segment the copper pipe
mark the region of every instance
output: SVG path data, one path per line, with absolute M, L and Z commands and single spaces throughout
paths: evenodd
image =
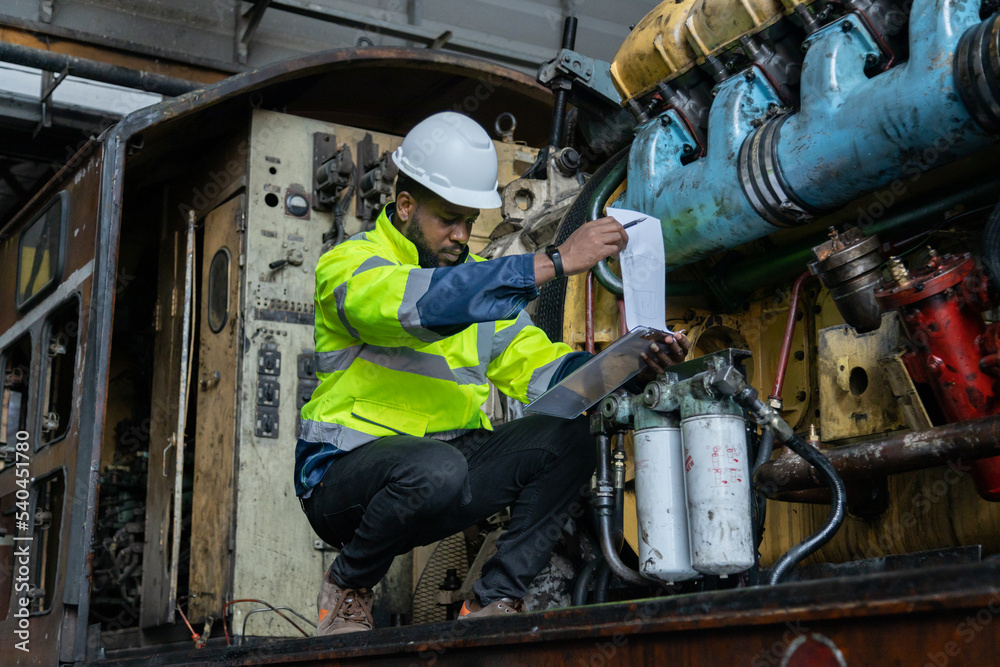
M 617 297 L 617 303 L 619 311 L 619 325 L 620 335 L 623 336 L 628 333 L 628 329 L 625 312 L 625 306 L 623 297 Z
M 788 363 L 797 316 L 798 307 L 804 284 L 813 275 L 807 270 L 797 278 L 792 289 L 788 315 L 775 377 L 774 387 L 769 399 L 780 401 Z
M 592 272 L 588 271 L 586 275 L 585 290 L 585 350 L 591 354 L 595 354 L 594 326 L 595 328 L 594 314 L 593 276 Z
M 945 425 L 921 431 L 898 432 L 887 437 L 851 445 L 821 448 L 844 481 L 873 479 L 889 475 L 928 468 L 949 463 L 961 471 L 969 470 L 961 462 L 1000 455 L 1000 416 L 991 416 L 973 420 Z M 762 465 L 755 475 L 755 482 L 767 498 L 777 499 L 783 493 L 819 487 L 823 486 L 813 467 L 800 457 L 788 453 Z

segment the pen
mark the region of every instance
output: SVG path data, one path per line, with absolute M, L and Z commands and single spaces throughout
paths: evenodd
M 634 220 L 623 225 L 623 229 L 627 229 L 641 222 L 645 221 L 648 217 L 649 216 L 645 217 L 644 217 Z

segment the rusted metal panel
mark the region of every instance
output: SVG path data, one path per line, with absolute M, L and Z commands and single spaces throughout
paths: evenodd
M 860 335 L 847 324 L 818 331 L 818 368 L 820 407 L 820 436 L 826 442 L 871 435 L 906 428 L 890 383 L 879 361 L 893 358 L 904 342 L 897 317 L 893 314 L 884 315 L 880 329 Z
M 93 352 L 89 336 L 97 234 L 94 222 L 98 206 L 101 172 L 101 153 L 92 142 L 78 153 L 47 190 L 37 196 L 0 233 L 0 282 L 13 296 L 20 232 L 56 193 L 65 189 L 67 210 L 65 236 L 67 243 L 62 272 L 53 291 L 23 313 L 16 312 L 14 297 L 0 300 L 0 355 L 14 341 L 24 335 L 30 336 L 32 347 L 27 430 L 31 437 L 30 468 L 31 478 L 42 478 L 62 469 L 65 482 L 58 535 L 49 536 L 59 544 L 45 557 L 35 549 L 32 554 L 34 567 L 40 567 L 44 558 L 53 557 L 58 560 L 49 610 L 30 618 L 32 655 L 13 648 L 18 619 L 13 616 L 17 594 L 12 598 L 11 611 L 0 624 L 0 633 L 13 640 L 0 643 L 0 661 L 4 664 L 45 664 L 52 661 L 43 649 L 45 637 L 59 637 L 77 602 L 76 586 L 83 575 L 84 550 L 78 542 L 80 524 L 72 519 L 74 510 L 85 504 L 86 492 L 74 473 L 78 468 L 83 396 L 92 384 L 84 371 L 84 359 Z M 66 344 L 76 346 L 76 366 L 73 387 L 73 405 L 64 437 L 44 446 L 39 413 L 45 402 L 45 385 L 42 377 L 48 358 L 48 340 L 42 337 L 59 335 Z M 49 315 L 69 300 L 79 298 L 79 318 L 55 331 L 49 326 Z M 17 490 L 14 469 L 0 470 L 0 498 Z M 65 647 L 72 648 L 72 636 L 64 640 Z
M 464 622 L 396 628 L 344 636 L 268 642 L 255 646 L 171 654 L 147 652 L 100 665 L 159 665 L 204 662 L 226 665 L 293 664 L 411 665 L 415 664 L 558 665 L 660 664 L 681 665 L 778 665 L 961 664 L 976 665 L 993 664 L 1000 647 L 1000 636 L 991 625 L 1000 611 L 1000 563 L 932 568 L 914 578 L 912 571 L 855 577 L 848 586 L 841 580 L 827 580 L 582 607 Z M 808 662 L 809 655 L 824 658 Z

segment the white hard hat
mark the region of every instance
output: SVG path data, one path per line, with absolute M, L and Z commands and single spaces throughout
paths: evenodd
M 487 132 L 471 118 L 455 112 L 442 112 L 433 115 L 417 124 L 405 137 L 401 145 L 391 155 L 400 171 L 452 204 L 479 209 L 495 209 L 503 205 L 498 190 L 498 166 L 496 149 Z

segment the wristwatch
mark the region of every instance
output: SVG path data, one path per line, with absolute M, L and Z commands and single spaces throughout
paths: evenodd
M 555 244 L 550 244 L 545 249 L 545 254 L 552 260 L 555 270 L 555 278 L 558 279 L 565 275 L 562 262 L 561 256 L 559 251 Z

